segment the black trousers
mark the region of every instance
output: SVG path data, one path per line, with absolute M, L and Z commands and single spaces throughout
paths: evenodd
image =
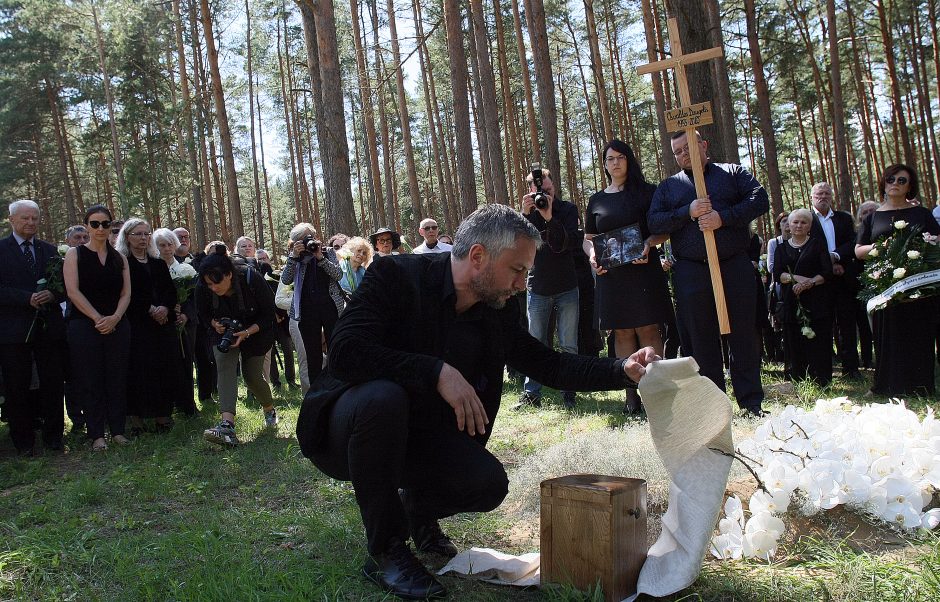
M 324 473 L 334 478 L 352 482 L 367 535 L 369 552 L 374 555 L 384 552 L 393 538 L 405 540 L 409 537 L 409 523 L 417 525 L 463 512 L 485 512 L 497 508 L 508 492 L 508 479 L 501 463 L 480 443 L 444 420 L 422 420 L 419 427 L 411 417 L 416 403 L 403 388 L 389 381 L 373 381 L 352 387 L 339 398 L 330 414 L 327 448 L 313 457 L 314 464 Z
M 114 331 L 107 335 L 100 334 L 89 319 L 77 318 L 69 321 L 67 326 L 72 378 L 86 418 L 87 435 L 91 439 L 103 438 L 106 424 L 112 435 L 124 435 L 127 407 L 127 385 L 128 357 L 130 341 L 130 327 L 127 319 L 122 319 Z
M 298 329 L 304 344 L 307 361 L 308 375 L 308 382 L 312 383 L 322 370 L 323 359 L 321 333 L 325 334 L 326 339 L 328 342 L 338 319 L 338 314 L 331 300 L 330 305 L 311 312 L 303 313 L 298 324 Z
M 45 445 L 56 446 L 61 445 L 64 428 L 64 408 L 63 404 L 65 351 L 64 341 L 49 341 L 39 334 L 36 341 L 28 343 L 13 343 L 0 345 L 0 361 L 5 389 L 5 414 L 9 422 L 10 436 L 18 452 L 33 449 L 35 441 L 33 426 L 35 418 L 42 418 L 42 435 Z M 35 362 L 40 384 L 38 406 L 30 402 L 30 387 L 33 372 L 32 367 Z
M 217 391 L 217 374 L 214 357 L 212 352 L 206 327 L 201 324 L 193 325 L 191 332 L 193 339 L 193 357 L 195 365 L 199 401 L 209 401 L 213 393 Z
M 280 346 L 283 362 L 283 366 L 285 381 L 292 384 L 296 383 L 293 342 L 288 327 L 288 317 L 275 325 L 275 344 L 272 348 L 272 354 L 269 374 L 271 383 L 275 385 L 280 385 L 280 379 L 279 370 L 277 364 L 277 347 Z
M 838 332 L 838 347 L 841 363 L 842 375 L 848 375 L 857 373 L 859 369 L 858 337 L 857 322 L 856 318 L 858 302 L 855 289 L 849 282 L 845 282 L 843 277 L 834 277 L 832 281 L 833 299 L 833 325 Z
M 831 317 L 811 320 L 810 325 L 815 334 L 814 339 L 808 339 L 802 333 L 800 323 L 788 323 L 784 325 L 784 349 L 786 372 L 790 379 L 797 380 L 811 378 L 820 386 L 827 386 L 832 381 L 832 349 L 833 345 L 832 322 Z
M 731 379 L 738 405 L 743 408 L 759 408 L 764 398 L 760 377 L 760 353 L 756 327 L 756 296 L 754 268 L 746 254 L 741 253 L 720 262 L 731 331 L 726 340 L 729 348 Z M 722 348 L 722 342 L 708 267 L 705 262 L 678 259 L 673 267 L 677 309 L 679 313 L 683 355 L 692 355 L 700 369 L 700 374 L 709 377 L 720 389 L 725 390 Z

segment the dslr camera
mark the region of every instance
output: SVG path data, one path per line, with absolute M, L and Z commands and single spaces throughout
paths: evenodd
M 302 240 L 306 252 L 313 254 L 317 253 L 321 249 L 322 242 L 314 237 L 313 235 L 306 235 Z
M 227 318 L 223 318 L 219 321 L 225 329 L 217 346 L 218 351 L 222 353 L 227 353 L 233 344 L 236 332 L 242 331 L 244 327 L 242 323 L 235 319 Z
M 532 183 L 536 189 L 533 200 L 537 209 L 546 209 L 549 205 L 551 201 L 542 189 L 543 181 L 543 172 L 540 164 L 534 163 L 531 170 Z

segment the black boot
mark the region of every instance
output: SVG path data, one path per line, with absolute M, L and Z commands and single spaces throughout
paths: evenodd
M 364 575 L 385 590 L 402 599 L 421 600 L 432 598 L 440 598 L 446 595 L 446 590 L 414 555 L 409 547 L 402 541 L 395 539 L 384 553 L 370 557 L 363 568 Z
M 448 536 L 442 531 L 437 521 L 433 521 L 412 528 L 412 539 L 418 552 L 438 555 L 450 559 L 458 554 L 458 549 Z
M 645 413 L 641 400 L 636 389 L 629 388 L 625 390 L 626 395 L 625 398 L 625 405 L 623 411 L 624 415 L 637 415 Z

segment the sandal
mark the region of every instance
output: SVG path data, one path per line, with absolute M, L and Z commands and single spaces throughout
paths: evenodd
M 123 435 L 112 435 L 112 441 L 120 445 L 124 446 L 128 445 L 132 442 Z
M 94 442 L 91 449 L 95 452 L 99 452 L 106 451 L 108 448 L 107 442 L 103 439 L 99 439 Z

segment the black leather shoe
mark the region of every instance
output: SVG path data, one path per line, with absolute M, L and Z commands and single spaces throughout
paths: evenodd
M 422 525 L 412 528 L 412 538 L 418 552 L 438 555 L 450 559 L 458 554 L 458 549 L 448 536 L 443 532 L 436 520 Z
M 414 555 L 409 547 L 403 542 L 395 540 L 387 551 L 374 557 L 370 556 L 363 569 L 364 575 L 385 590 L 400 598 L 410 600 L 419 600 L 440 598 L 446 596 L 446 590 Z

